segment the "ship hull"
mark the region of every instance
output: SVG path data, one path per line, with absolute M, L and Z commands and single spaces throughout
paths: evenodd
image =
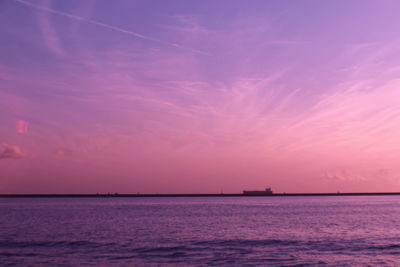
M 272 192 L 260 191 L 243 191 L 243 194 L 246 195 L 270 195 L 274 194 Z

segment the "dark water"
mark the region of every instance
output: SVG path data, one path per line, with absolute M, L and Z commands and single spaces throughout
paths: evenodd
M 278 197 L 200 198 L 106 198 L 86 199 L 82 198 L 48 199 L 0 199 L 0 266 L 82 265 L 107 266 L 203 266 L 207 265 L 226 266 L 400 266 L 400 196 L 334 196 L 330 197 Z

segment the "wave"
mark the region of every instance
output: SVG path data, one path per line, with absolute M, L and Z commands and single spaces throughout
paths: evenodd
M 99 243 L 88 241 L 17 241 L 7 240 L 3 240 L 1 241 L 0 242 L 0 248 L 26 248 L 43 247 L 47 248 L 52 247 L 73 247 L 77 248 L 86 247 L 94 248 L 99 247 L 106 245 L 112 245 L 116 243 Z
M 119 261 L 130 260 L 146 260 L 153 261 L 157 259 L 161 262 L 170 262 L 183 260 L 205 262 L 217 264 L 215 261 L 227 262 L 231 261 L 252 260 L 258 261 L 288 263 L 296 262 L 300 255 L 336 254 L 340 255 L 359 254 L 367 255 L 371 253 L 376 254 L 378 250 L 380 254 L 400 254 L 400 243 L 372 244 L 362 240 L 317 240 L 313 241 L 307 240 L 259 239 L 212 239 L 210 240 L 189 240 L 184 242 L 168 243 L 160 243 L 156 246 L 148 246 L 136 241 L 116 243 L 96 242 L 81 240 L 39 241 L 32 241 L 0 240 L 1 257 L 13 258 L 24 257 L 54 257 L 54 253 L 48 252 L 48 248 L 57 251 L 59 256 L 68 254 L 85 252 L 93 259 L 115 260 Z
M 197 245 L 201 245 L 222 246 L 266 246 L 285 245 L 289 246 L 296 245 L 297 245 L 301 243 L 301 241 L 293 240 L 285 240 L 273 239 L 259 240 L 237 239 L 235 240 L 217 240 L 203 241 L 195 242 L 192 244 Z
M 388 244 L 386 245 L 370 246 L 369 245 L 368 249 L 379 250 L 400 250 L 400 244 Z
M 371 245 L 364 244 L 367 243 L 360 240 L 333 240 L 329 241 L 325 240 L 306 241 L 300 240 L 268 239 L 214 239 L 212 240 L 190 241 L 179 243 L 174 243 L 177 245 L 155 246 L 140 246 L 139 242 L 129 243 L 97 242 L 82 240 L 41 241 L 33 240 L 26 241 L 4 240 L 0 240 L 0 248 L 24 248 L 47 247 L 91 248 L 108 247 L 112 247 L 122 249 L 127 249 L 133 252 L 141 253 L 164 252 L 170 252 L 186 250 L 201 250 L 207 248 L 245 248 L 249 247 L 253 248 L 274 247 L 302 247 L 326 249 L 332 250 L 343 249 L 375 249 L 379 250 L 396 249 L 400 249 L 400 244 Z

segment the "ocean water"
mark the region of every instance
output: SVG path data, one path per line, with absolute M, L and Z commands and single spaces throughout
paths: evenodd
M 0 199 L 0 266 L 6 266 L 169 266 L 380 266 L 400 266 L 400 196 L 324 196 L 319 197 L 199 197 L 153 198 L 42 198 Z

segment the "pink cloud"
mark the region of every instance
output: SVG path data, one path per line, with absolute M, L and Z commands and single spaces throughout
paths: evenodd
M 23 134 L 27 133 L 28 129 L 28 122 L 23 120 L 18 120 L 16 123 L 16 129 L 17 133 L 22 134 Z
M 20 158 L 24 155 L 21 150 L 18 146 L 13 146 L 5 145 L 4 143 L 4 149 L 2 153 L 0 155 L 0 159 L 5 159 Z
M 56 150 L 55 151 L 54 153 L 58 156 L 69 156 L 85 152 L 83 149 L 78 149 L 64 148 L 60 148 Z

